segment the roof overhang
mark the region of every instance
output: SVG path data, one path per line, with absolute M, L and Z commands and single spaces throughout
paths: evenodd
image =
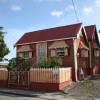
M 34 42 L 26 43 L 19 44 L 15 44 L 14 47 L 19 46 L 25 45 L 34 44 L 45 42 L 51 42 L 49 41 L 53 42 L 51 41 L 57 41 L 70 39 L 75 39 L 77 37 L 68 37 L 70 38 L 65 38 L 55 39 L 43 41 Z

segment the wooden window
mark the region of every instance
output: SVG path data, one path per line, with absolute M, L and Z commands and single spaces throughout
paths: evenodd
M 56 49 L 52 49 L 51 52 L 51 57 L 58 56 L 68 56 L 68 48 L 58 48 Z
M 45 59 L 47 56 L 47 43 L 40 43 L 38 44 L 37 45 L 37 58 L 38 60 Z
M 56 55 L 56 51 L 57 50 L 53 49 L 51 51 L 51 57 L 55 57 Z
M 57 48 L 56 52 L 57 54 L 57 56 L 65 56 L 65 52 L 64 48 Z
M 68 56 L 69 54 L 69 48 L 65 48 L 65 56 Z
M 21 58 L 23 57 L 23 54 L 22 53 L 18 53 L 18 55 L 17 56 Z
M 32 52 L 29 52 L 29 58 L 32 58 Z
M 29 53 L 30 52 L 26 51 L 24 52 L 23 53 L 23 58 L 26 58 L 24 59 L 29 58 Z
M 100 55 L 100 51 L 98 49 L 94 49 L 94 55 L 95 57 L 99 57 Z
M 18 57 L 25 58 L 32 58 L 32 52 L 27 51 L 23 51 L 25 52 L 18 53 Z
M 82 51 L 81 49 L 81 57 L 88 57 L 88 50 L 83 49 Z

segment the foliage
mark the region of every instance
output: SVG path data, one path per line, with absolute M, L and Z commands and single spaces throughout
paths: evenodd
M 16 70 L 22 69 L 27 70 L 29 66 L 29 61 L 26 60 L 22 58 L 18 57 L 17 58 L 13 58 L 9 60 L 9 64 L 5 67 L 9 70 L 17 69 Z
M 16 65 L 16 60 L 17 59 L 14 58 L 10 59 L 8 65 L 5 67 L 9 70 L 11 70 L 11 69 L 16 67 L 17 63 Z
M 20 63 L 22 63 L 22 67 L 24 70 L 28 70 L 30 65 L 30 64 L 28 59 L 22 59 L 24 60 Z
M 6 44 L 4 40 L 4 32 L 1 30 L 4 28 L 0 27 L 0 61 L 2 61 L 5 55 L 7 55 L 9 53 L 9 49 L 8 49 Z
M 55 57 L 55 58 L 42 59 L 40 61 L 38 65 L 39 67 L 46 68 L 50 68 L 59 67 L 60 66 L 59 59 Z

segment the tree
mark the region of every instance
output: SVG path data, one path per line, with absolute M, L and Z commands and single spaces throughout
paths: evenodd
M 10 59 L 8 65 L 5 67 L 9 70 L 19 70 L 23 69 L 24 70 L 28 70 L 29 68 L 29 61 L 26 61 L 25 59 L 18 57 L 16 58 L 14 58 Z
M 4 36 L 3 27 L 0 27 L 0 61 L 2 61 L 5 55 L 7 55 L 9 53 L 9 49 L 8 49 L 6 44 L 4 40 Z

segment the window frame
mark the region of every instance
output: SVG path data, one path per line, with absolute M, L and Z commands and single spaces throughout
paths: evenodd
M 99 57 L 100 55 L 100 50 L 95 48 L 93 50 L 93 56 L 95 57 Z M 99 55 L 97 55 L 98 53 L 96 52 L 99 52 Z
M 42 59 L 47 59 L 47 42 L 43 42 L 41 43 L 37 43 L 36 48 L 37 61 L 38 62 Z M 42 54 L 43 53 L 45 54 Z M 40 58 L 40 56 L 41 56 L 41 57 Z
M 80 56 L 81 58 L 85 58 L 89 57 L 89 51 L 85 49 L 81 49 L 80 52 Z M 86 54 L 82 54 L 83 50 L 84 51 L 87 53 L 87 57 Z M 86 56 L 83 56 L 84 55 Z
M 67 47 L 65 48 L 61 48 L 51 49 L 50 51 L 51 57 L 56 57 L 56 56 L 61 57 L 69 56 L 69 48 Z M 55 56 L 53 56 L 52 56 L 51 52 L 52 54 L 52 50 L 55 50 Z M 59 53 L 65 53 L 63 54 L 59 55 L 61 54 Z M 66 50 L 67 48 L 67 52 L 66 54 Z M 60 51 L 61 50 L 63 51 Z
M 24 51 L 23 54 L 22 54 L 24 59 L 29 59 L 29 51 Z M 27 53 L 27 57 L 26 55 Z M 26 54 L 25 55 L 25 53 L 26 53 Z

